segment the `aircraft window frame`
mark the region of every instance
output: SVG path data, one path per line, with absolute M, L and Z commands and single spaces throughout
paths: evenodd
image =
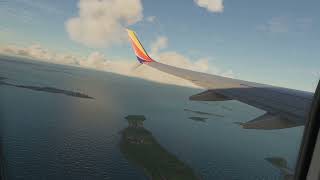
M 295 178 L 293 179 L 299 180 L 306 179 L 311 168 L 311 164 L 313 158 L 317 158 L 316 157 L 315 153 L 320 153 L 317 151 L 315 151 L 315 147 L 320 145 L 320 140 L 319 138 L 317 142 L 317 137 L 319 136 L 320 122 L 320 80 L 319 80 L 317 88 L 314 95 L 312 104 L 310 107 L 309 113 L 307 116 L 307 120 L 304 131 L 302 142 L 300 148 L 299 159 L 298 159 L 295 171 Z M 318 172 L 314 171 L 310 172 L 310 173 L 320 173 L 318 168 Z M 313 163 L 312 165 L 317 165 L 318 162 L 318 165 L 320 160 L 319 159 L 317 163 Z M 313 174 L 312 177 L 314 176 Z
M 316 144 L 314 152 L 312 158 L 309 170 L 307 175 L 307 179 L 309 180 L 320 179 L 320 134 L 319 132 L 317 139 L 317 144 Z

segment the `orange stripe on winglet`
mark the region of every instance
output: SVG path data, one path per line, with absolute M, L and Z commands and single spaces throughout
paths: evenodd
M 136 55 L 137 56 L 146 61 L 151 61 L 149 62 L 153 61 L 151 58 L 144 53 L 142 52 L 141 51 L 136 45 L 135 43 L 131 41 L 132 46 L 134 51 Z

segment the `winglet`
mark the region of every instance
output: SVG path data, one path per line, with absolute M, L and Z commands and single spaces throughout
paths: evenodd
M 147 53 L 140 42 L 135 32 L 129 29 L 127 29 L 128 35 L 131 42 L 132 47 L 138 60 L 141 64 L 145 63 L 154 62 L 154 61 Z

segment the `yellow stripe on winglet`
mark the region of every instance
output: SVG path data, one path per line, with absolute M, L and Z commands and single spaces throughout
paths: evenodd
M 146 51 L 144 49 L 142 45 L 139 41 L 137 37 L 135 32 L 129 29 L 127 29 L 128 34 L 131 39 L 139 49 L 139 50 L 145 54 L 147 56 L 148 56 Z

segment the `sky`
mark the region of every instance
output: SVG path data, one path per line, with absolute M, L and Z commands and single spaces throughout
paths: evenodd
M 305 1 L 297 0 L 270 0 L 266 1 L 238 0 L 143 0 L 59 0 L 55 1 L 45 0 L 0 0 L 0 53 L 26 56 L 51 62 L 109 71 L 125 75 L 138 76 L 149 74 L 151 79 L 160 82 L 182 85 L 188 83 L 166 75 L 160 78 L 158 73 L 146 68 L 141 69 L 133 74 L 132 69 L 136 60 L 126 36 L 125 27 L 136 31 L 142 43 L 153 58 L 161 62 L 180 67 L 223 76 L 309 91 L 314 91 L 320 76 L 320 10 L 320 1 L 314 0 Z

